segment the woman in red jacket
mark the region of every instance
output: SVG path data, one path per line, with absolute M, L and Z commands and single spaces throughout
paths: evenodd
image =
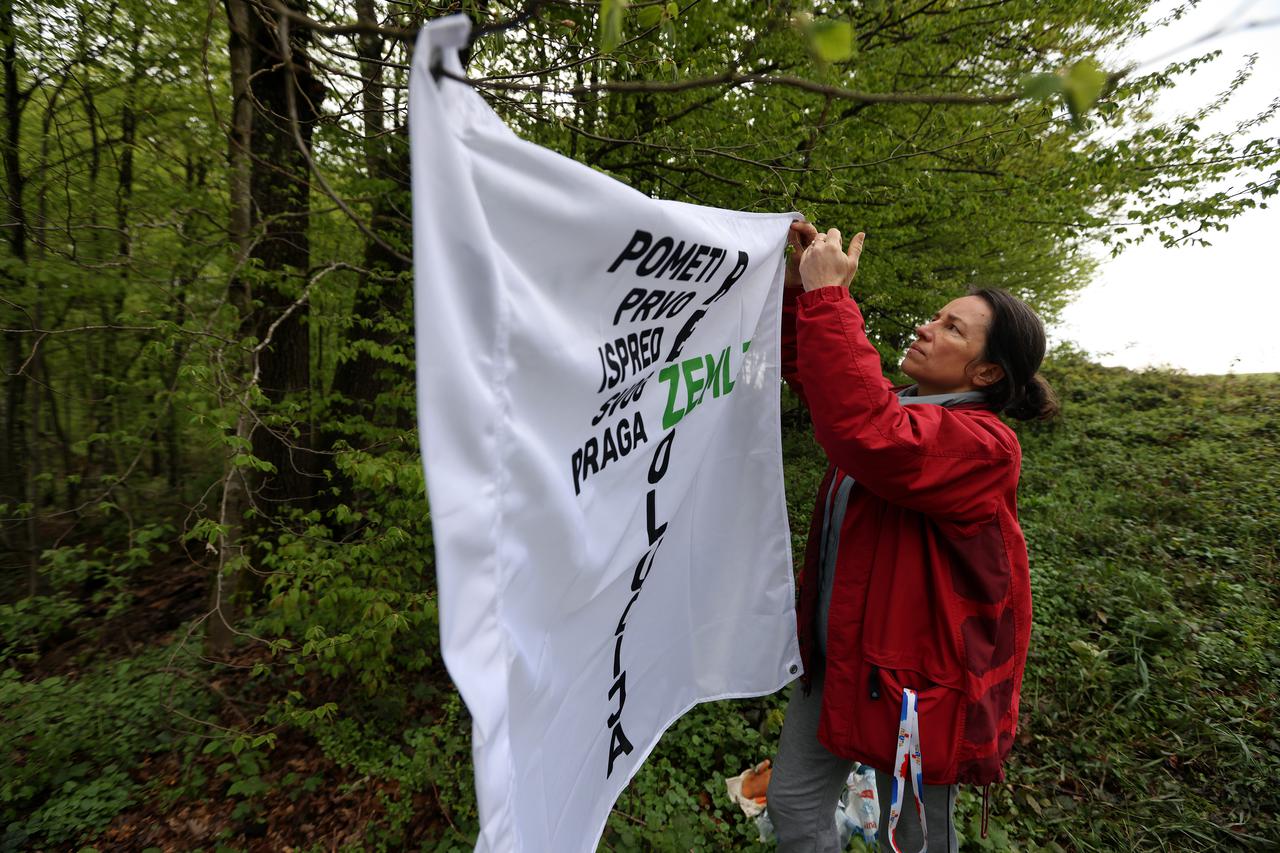
M 1021 455 L 1017 437 L 998 414 L 1024 419 L 1050 417 L 1058 410 L 1052 392 L 1037 372 L 1046 348 L 1042 322 L 1024 302 L 1000 290 L 984 289 L 952 301 L 921 326 L 900 367 L 917 384 L 896 392 L 881 374 L 879 354 L 867 339 L 862 314 L 849 292 L 865 235 L 854 236 L 846 253 L 837 229 L 821 234 L 804 222 L 793 224 L 783 324 L 783 376 L 809 407 L 815 433 L 831 464 L 819 492 L 800 585 L 798 627 L 806 674 L 791 695 L 768 793 L 769 811 L 783 852 L 838 850 L 833 814 L 853 760 L 876 767 L 881 806 L 880 844 L 884 850 L 957 850 L 953 814 L 957 784 L 999 782 L 1017 725 L 1019 693 L 1032 624 L 1026 545 L 1017 518 L 1016 497 Z

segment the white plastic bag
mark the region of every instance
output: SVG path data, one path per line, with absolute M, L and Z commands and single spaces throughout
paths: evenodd
M 880 813 L 875 781 L 875 771 L 867 765 L 855 764 L 846 781 L 846 788 L 836 808 L 834 819 L 839 835 L 840 850 L 846 848 L 854 834 L 858 834 L 869 844 L 875 845 Z M 727 794 L 755 824 L 761 842 L 766 842 L 775 837 L 773 825 L 766 805 L 742 795 L 743 782 L 748 776 L 762 772 L 769 764 L 765 761 L 726 781 Z
M 858 832 L 868 844 L 875 844 L 880 814 L 880 807 L 878 802 L 874 770 L 866 765 L 855 764 L 854 771 L 848 776 L 845 795 L 842 799 L 844 820 L 850 825 L 850 833 Z M 848 843 L 846 838 L 842 843 Z

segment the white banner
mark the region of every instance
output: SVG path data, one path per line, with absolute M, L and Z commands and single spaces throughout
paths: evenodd
M 473 718 L 473 751 L 481 826 L 478 851 L 588 851 L 594 849 L 616 798 L 667 727 L 697 702 L 776 692 L 799 672 L 779 429 L 779 334 L 783 246 L 791 215 L 748 214 L 651 199 L 594 170 L 516 137 L 468 85 L 429 72 L 433 57 L 456 75 L 469 24 L 455 16 L 424 29 L 415 52 L 410 94 L 419 419 L 434 533 L 444 659 Z

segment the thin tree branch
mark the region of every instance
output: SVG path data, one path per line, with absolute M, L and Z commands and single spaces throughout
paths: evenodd
M 595 84 L 562 88 L 540 83 L 523 83 L 505 82 L 492 78 L 473 79 L 442 70 L 442 76 L 480 88 L 521 91 L 552 91 L 576 97 L 599 92 L 638 93 L 672 93 L 716 86 L 741 85 L 783 86 L 850 102 L 876 104 L 899 103 L 976 105 L 1004 105 L 1024 98 L 1020 92 L 1007 92 L 991 95 L 976 95 L 961 93 L 861 92 L 834 85 L 820 83 L 796 76 L 749 73 L 728 70 L 719 74 L 677 81 L 605 81 Z
M 412 44 L 417 36 L 418 30 L 382 26 L 359 23 L 333 25 L 321 23 L 301 12 L 290 8 L 281 0 L 270 0 L 270 5 L 281 19 L 290 21 L 318 33 L 337 36 L 348 35 L 376 35 L 396 39 Z
M 290 74 L 289 84 L 285 87 L 289 122 L 295 142 L 322 189 L 344 212 L 366 237 L 372 240 L 398 260 L 411 266 L 413 262 L 411 257 L 405 255 L 392 246 L 371 230 L 368 226 L 331 187 L 319 169 L 301 133 L 296 96 L 297 78 L 289 36 L 290 17 L 282 14 L 278 20 L 277 34 L 283 62 Z M 279 5 L 279 0 L 273 0 L 274 4 Z
M 279 16 L 318 33 L 337 36 L 346 35 L 375 35 L 399 40 L 411 44 L 416 40 L 418 30 L 384 26 L 359 22 L 347 24 L 325 24 L 289 7 L 281 0 L 270 0 L 270 4 Z M 522 11 L 508 20 L 476 27 L 471 34 L 471 43 L 483 36 L 503 32 L 521 26 L 536 16 L 543 6 L 547 5 L 547 0 L 531 0 Z

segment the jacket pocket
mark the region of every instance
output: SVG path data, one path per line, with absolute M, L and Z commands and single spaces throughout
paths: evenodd
M 925 784 L 953 784 L 955 780 L 961 725 L 964 718 L 965 699 L 963 692 L 940 684 L 916 690 L 923 777 Z M 879 667 L 880 701 L 886 703 L 895 720 L 899 718 L 904 688 L 898 671 Z M 896 724 L 894 734 L 896 745 Z

